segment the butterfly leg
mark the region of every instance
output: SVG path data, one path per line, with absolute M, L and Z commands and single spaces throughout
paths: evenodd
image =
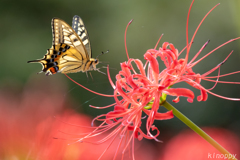
M 87 71 L 86 73 L 87 79 L 89 79 Z
M 90 71 L 89 73 L 90 75 L 93 81 L 94 81 L 92 75 Z
M 103 66 L 100 68 L 107 68 L 117 70 L 116 68 L 109 67 Z
M 44 71 L 41 71 L 36 74 L 39 74 L 43 72 Z
M 105 75 L 107 74 L 101 71 L 100 72 L 100 68 L 95 69 L 100 73 L 104 74 Z
M 86 70 L 86 75 L 88 80 L 89 80 L 88 73 Z M 90 75 L 93 81 L 93 78 L 91 72 L 89 72 Z

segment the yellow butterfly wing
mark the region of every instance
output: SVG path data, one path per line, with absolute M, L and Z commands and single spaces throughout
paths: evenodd
M 92 58 L 92 55 L 90 42 L 88 33 L 86 28 L 84 24 L 82 19 L 78 16 L 76 14 L 73 18 L 72 23 L 72 27 L 74 30 L 78 35 L 82 41 L 85 47 L 90 58 Z
M 79 25 L 75 30 L 64 21 L 55 17 L 52 20 L 53 43 L 51 48 L 47 50 L 47 54 L 42 59 L 30 61 L 28 63 L 37 62 L 41 63 L 43 67 L 41 72 L 46 72 L 46 75 L 50 75 L 54 74 L 58 72 L 67 73 L 72 73 L 81 71 L 83 72 L 91 70 L 96 70 L 96 66 L 99 60 L 91 58 L 91 51 L 89 38 L 86 30 L 81 18 L 77 16 L 75 24 Z M 79 35 L 74 30 L 78 31 Z M 76 19 L 76 16 L 72 17 Z

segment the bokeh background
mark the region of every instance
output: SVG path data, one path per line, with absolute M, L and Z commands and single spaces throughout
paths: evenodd
M 36 128 L 50 117 L 54 121 L 54 116 L 71 109 L 77 112 L 80 116 L 89 118 L 87 125 L 89 125 L 91 118 L 112 109 L 99 110 L 93 109 L 88 105 L 105 106 L 114 102 L 113 98 L 102 97 L 89 92 L 78 86 L 69 80 L 62 74 L 47 76 L 43 74 L 35 74 L 41 70 L 41 64 L 27 64 L 27 61 L 42 58 L 52 43 L 51 18 L 57 17 L 62 19 L 71 25 L 73 15 L 78 15 L 83 19 L 89 33 L 94 58 L 104 51 L 110 50 L 107 54 L 100 56 L 100 61 L 104 62 L 98 66 L 106 66 L 108 63 L 111 68 L 110 72 L 113 79 L 120 68 L 120 63 L 127 60 L 124 45 L 124 30 L 130 20 L 135 19 L 128 29 L 127 38 L 127 44 L 130 57 L 143 60 L 143 54 L 149 49 L 154 47 L 160 35 L 164 34 L 159 46 L 166 41 L 172 43 L 180 50 L 186 45 L 186 19 L 191 0 L 182 1 L 154 0 L 146 1 L 142 0 L 120 1 L 111 1 L 107 0 L 95 1 L 70 0 L 66 1 L 60 0 L 11 1 L 1 0 L 0 5 L 0 51 L 1 55 L 0 72 L 0 112 L 2 116 L 0 124 L 6 129 L 13 128 L 7 132 L 2 130 L 0 136 L 10 138 L 11 142 L 4 138 L 6 142 L 0 148 L 0 159 L 7 159 L 13 155 L 19 158 L 26 157 L 32 157 L 37 154 L 41 160 L 42 154 L 31 152 L 34 147 L 28 147 L 19 153 L 11 148 L 23 148 L 20 142 L 37 143 L 34 138 L 25 138 L 38 132 Z M 221 3 L 207 18 L 199 30 L 191 49 L 190 58 L 196 53 L 209 38 L 210 42 L 200 55 L 202 56 L 228 40 L 240 36 L 240 14 L 239 9 L 240 5 L 239 1 L 213 0 L 203 0 L 194 2 L 190 17 L 189 26 L 189 36 L 193 34 L 197 26 L 206 13 L 217 3 Z M 184 114 L 200 127 L 216 128 L 212 133 L 227 133 L 222 135 L 231 142 L 229 146 L 231 148 L 233 143 L 238 143 L 240 132 L 240 102 L 229 101 L 210 95 L 206 102 L 199 102 L 195 99 L 194 103 L 190 104 L 183 98 L 175 106 Z M 233 54 L 221 68 L 222 74 L 240 70 L 240 41 L 238 40 L 227 45 L 218 50 L 194 67 L 195 72 L 204 73 L 218 64 L 233 50 Z M 160 128 L 161 134 L 159 138 L 165 143 L 158 143 L 151 141 L 144 141 L 151 153 L 150 159 L 162 158 L 167 152 L 167 145 L 181 132 L 189 128 L 179 120 L 175 118 L 170 120 L 156 122 L 156 126 Z M 112 94 L 113 90 L 109 84 L 107 76 L 97 72 L 92 72 L 93 79 L 87 78 L 85 73 L 68 74 L 70 77 L 87 87 L 101 93 Z M 229 97 L 240 97 L 240 85 L 219 84 L 212 92 Z M 233 75 L 219 80 L 240 81 L 240 75 Z M 202 84 L 210 89 L 214 84 L 203 82 Z M 63 159 L 79 159 L 75 157 L 59 156 Z M 9 134 L 18 132 L 14 126 L 19 126 L 19 135 Z M 239 144 L 232 148 L 239 151 Z M 14 138 L 22 140 L 16 144 Z M 185 83 L 177 86 L 188 87 Z M 186 138 L 182 143 L 187 143 L 187 133 Z M 204 152 L 196 153 L 197 157 Z M 170 102 L 173 97 L 168 97 Z M 23 129 L 25 134 L 20 134 Z M 105 67 L 101 71 L 106 72 Z M 196 91 L 197 96 L 200 91 Z M 46 126 L 46 130 L 51 129 Z

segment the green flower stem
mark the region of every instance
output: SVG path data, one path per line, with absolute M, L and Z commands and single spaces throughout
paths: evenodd
M 161 104 L 162 105 L 167 109 L 170 111 L 172 110 L 173 114 L 189 127 L 203 138 L 207 141 L 221 153 L 228 156 L 229 157 L 233 157 L 228 151 L 219 144 L 212 138 L 206 133 L 195 124 L 189 119 L 185 116 L 179 111 L 166 101 Z M 228 160 L 238 160 L 235 158 L 231 158 Z

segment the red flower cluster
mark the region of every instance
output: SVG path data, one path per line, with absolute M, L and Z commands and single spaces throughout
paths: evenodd
M 121 70 L 116 76 L 116 82 L 114 83 L 111 79 L 108 71 L 109 80 L 114 90 L 114 95 L 112 95 L 115 99 L 116 103 L 103 107 L 90 106 L 96 108 L 106 108 L 114 106 L 114 110 L 106 114 L 100 115 L 93 120 L 103 121 L 94 131 L 79 140 L 79 141 L 83 142 L 87 139 L 97 136 L 108 131 L 110 131 L 109 135 L 95 143 L 102 143 L 112 138 L 109 147 L 115 139 L 120 137 L 120 141 L 116 151 L 115 158 L 123 142 L 126 143 L 122 153 L 123 155 L 127 147 L 129 147 L 131 142 L 132 151 L 134 150 L 134 138 L 141 140 L 143 137 L 147 139 L 153 139 L 157 141 L 157 137 L 160 132 L 154 125 L 154 120 L 165 120 L 173 118 L 173 112 L 169 111 L 165 113 L 158 113 L 159 107 L 166 99 L 167 95 L 177 97 L 172 101 L 179 102 L 179 96 L 187 97 L 187 101 L 191 103 L 195 97 L 193 92 L 189 89 L 185 88 L 172 88 L 173 85 L 180 82 L 186 82 L 191 86 L 199 90 L 201 94 L 197 98 L 198 101 L 206 101 L 209 93 L 224 99 L 233 100 L 240 100 L 239 98 L 230 98 L 218 95 L 210 91 L 216 86 L 217 83 L 223 83 L 240 84 L 239 82 L 231 82 L 219 81 L 219 78 L 229 75 L 239 73 L 239 71 L 222 75 L 221 76 L 219 71 L 217 76 L 207 76 L 211 73 L 217 70 L 220 70 L 221 65 L 228 59 L 232 52 L 218 65 L 204 74 L 195 73 L 192 69 L 195 65 L 215 51 L 225 45 L 235 40 L 240 39 L 240 37 L 228 41 L 211 51 L 200 59 L 196 60 L 196 59 L 209 42 L 206 42 L 193 58 L 189 62 L 188 60 L 189 52 L 195 36 L 200 26 L 207 16 L 217 5 L 212 8 L 204 17 L 197 28 L 190 42 L 188 40 L 188 23 L 190 11 L 193 3 L 192 1 L 189 11 L 187 21 L 187 31 L 186 36 L 187 42 L 187 46 L 180 52 L 175 48 L 173 44 L 166 42 L 156 51 L 156 47 L 153 49 L 149 49 L 144 55 L 146 62 L 144 65 L 139 59 L 130 59 L 126 62 L 121 63 Z M 200 84 L 201 80 L 215 82 L 215 85 L 210 89 L 206 89 Z M 147 117 L 146 128 L 146 133 L 142 131 L 142 119 Z M 160 71 L 159 66 L 159 62 L 156 58 L 160 58 L 165 65 L 166 68 Z M 185 58 L 180 59 L 179 56 L 185 50 L 187 51 Z M 110 97 L 111 95 L 98 94 L 101 95 Z M 126 136 L 130 131 L 132 136 Z M 126 33 L 125 31 L 125 45 L 126 47 Z M 130 21 L 127 27 L 126 31 L 129 25 L 133 21 Z M 127 58 L 129 56 L 126 48 Z M 152 134 L 153 130 L 157 134 Z M 133 151 L 132 153 L 133 159 L 134 159 Z

